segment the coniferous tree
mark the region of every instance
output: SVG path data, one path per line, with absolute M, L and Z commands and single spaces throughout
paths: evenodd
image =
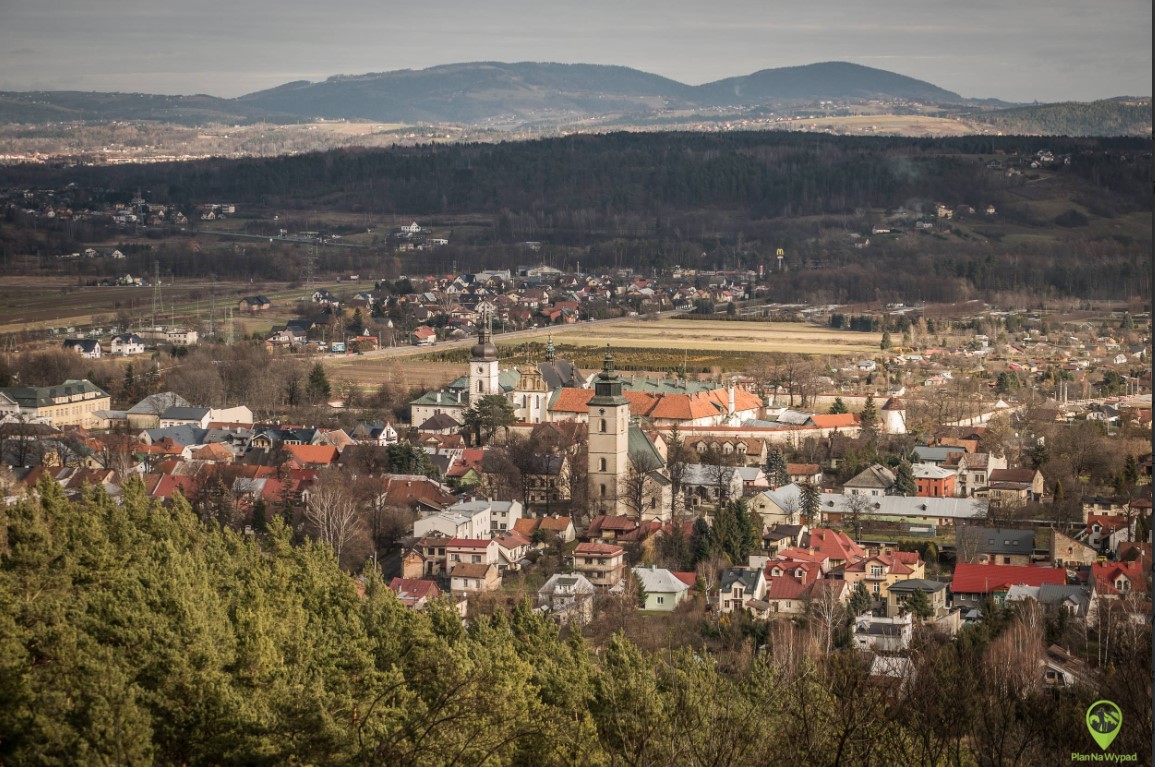
M 829 414 L 844 414 L 848 412 L 848 410 L 841 397 L 837 397 L 829 410 Z
M 819 519 L 820 509 L 820 496 L 819 489 L 813 484 L 808 482 L 801 485 L 800 506 L 799 513 L 805 524 L 809 526 L 813 524 Z
M 917 495 L 917 485 L 911 464 L 906 461 L 902 461 L 899 465 L 895 473 L 895 491 L 896 495 L 911 497 Z
M 863 409 L 860 414 L 860 432 L 863 437 L 870 441 L 877 437 L 878 431 L 878 414 L 872 394 L 869 394 L 865 401 Z

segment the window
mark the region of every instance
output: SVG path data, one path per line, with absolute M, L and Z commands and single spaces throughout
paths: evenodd
M 471 562 L 476 564 L 481 562 L 481 558 L 480 555 L 472 555 L 471 558 Z
M 605 484 L 601 484 L 600 487 L 600 497 L 605 498 L 607 494 L 607 489 Z
M 1007 565 L 1011 564 L 1011 557 L 1009 556 L 1004 556 L 1003 559 L 1003 564 Z
M 601 419 L 600 418 L 599 431 L 604 434 L 607 430 L 607 422 L 605 418 Z
M 664 604 L 664 597 L 658 595 L 657 599 L 657 603 L 660 604 Z
M 875 577 L 880 577 L 883 573 L 883 568 L 878 565 L 871 565 L 871 575 Z
M 598 464 L 600 472 L 605 472 L 607 469 L 607 462 L 605 458 L 600 458 Z

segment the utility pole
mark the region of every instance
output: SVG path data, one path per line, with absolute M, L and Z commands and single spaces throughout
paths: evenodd
M 155 330 L 157 326 L 157 320 L 158 310 L 162 311 L 161 302 L 160 274 L 158 261 L 154 261 L 153 288 L 152 315 L 152 329 Z

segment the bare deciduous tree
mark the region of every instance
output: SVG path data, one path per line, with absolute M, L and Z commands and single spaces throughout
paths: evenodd
M 322 474 L 309 494 L 304 513 L 306 521 L 318 539 L 333 548 L 339 563 L 345 547 L 363 531 L 363 520 L 355 498 L 337 472 L 328 472 Z

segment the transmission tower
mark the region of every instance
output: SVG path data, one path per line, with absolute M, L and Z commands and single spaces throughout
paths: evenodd
M 309 250 L 304 260 L 305 286 L 312 287 L 314 283 L 316 264 L 316 252 L 315 245 L 310 245 Z

